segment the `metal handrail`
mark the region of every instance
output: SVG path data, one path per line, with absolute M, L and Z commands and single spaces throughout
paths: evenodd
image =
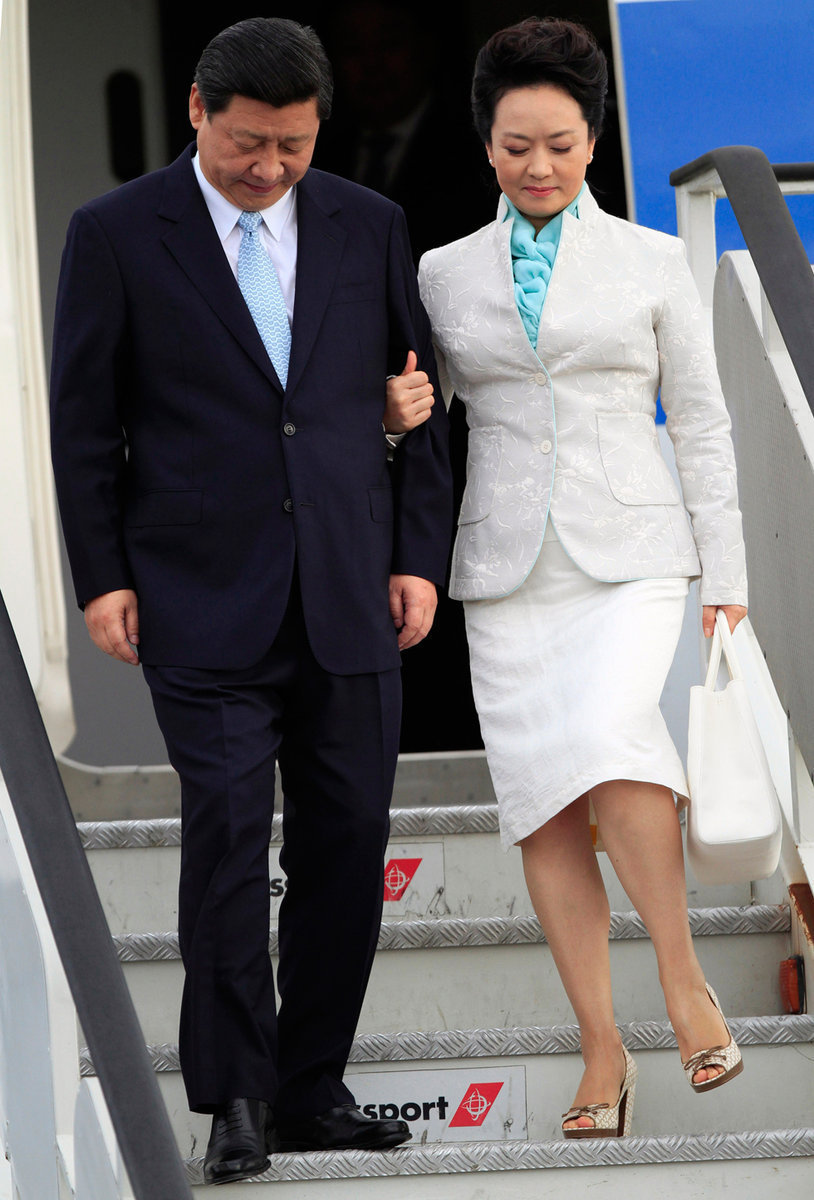
M 191 1190 L 147 1052 L 143 1035 L 106 920 L 2 595 L 0 599 L 0 768 L 20 828 L 76 1008 L 103 1091 L 136 1200 L 191 1200 Z
M 808 256 L 784 199 L 780 185 L 812 181 L 814 191 L 814 163 L 771 164 L 762 150 L 749 146 L 729 146 L 715 149 L 672 172 L 669 181 L 676 188 L 713 173 L 717 174 L 732 208 L 808 403 L 814 412 L 814 338 L 811 333 L 814 313 L 814 276 Z

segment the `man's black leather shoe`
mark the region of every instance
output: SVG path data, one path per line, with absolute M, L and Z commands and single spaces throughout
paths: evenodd
M 250 1098 L 240 1098 L 228 1102 L 214 1113 L 211 1133 L 204 1162 L 204 1179 L 207 1184 L 220 1184 L 245 1179 L 264 1171 L 269 1165 L 268 1157 L 273 1136 L 273 1122 L 270 1108 L 266 1101 Z
M 351 1149 L 388 1149 L 410 1140 L 411 1136 L 407 1123 L 401 1120 L 372 1118 L 363 1114 L 357 1106 L 348 1104 L 332 1108 L 315 1117 L 278 1124 L 278 1150 L 287 1151 Z

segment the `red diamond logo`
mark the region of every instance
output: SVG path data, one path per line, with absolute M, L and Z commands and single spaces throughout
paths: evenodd
M 449 1127 L 477 1127 L 482 1125 L 496 1098 L 503 1086 L 502 1082 L 491 1083 L 474 1083 L 470 1085 L 451 1121 Z
M 385 865 L 384 880 L 384 901 L 396 901 L 402 898 L 422 861 L 422 858 L 393 858 Z

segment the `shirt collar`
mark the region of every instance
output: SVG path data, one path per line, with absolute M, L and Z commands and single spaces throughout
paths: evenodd
M 221 241 L 225 241 L 234 229 L 243 210 L 226 199 L 206 178 L 201 167 L 197 152 L 193 158 L 193 167 L 205 201 Z M 294 209 L 296 186 L 294 186 L 272 205 L 259 212 L 269 232 L 276 240 L 280 239 Z

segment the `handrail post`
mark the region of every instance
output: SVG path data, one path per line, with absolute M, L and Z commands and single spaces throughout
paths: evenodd
M 729 146 L 715 149 L 671 173 L 670 182 L 677 190 L 677 207 L 680 235 L 687 241 L 690 262 L 705 304 L 711 311 L 712 289 L 717 263 L 714 218 L 715 197 L 727 196 L 756 268 L 779 331 L 809 403 L 814 412 L 814 344 L 810 323 L 801 312 L 814 313 L 814 278 L 809 259 L 782 195 L 783 187 L 793 193 L 814 190 L 814 164 L 785 164 L 773 167 L 763 152 L 752 146 Z M 787 302 L 792 290 L 797 300 L 793 306 Z
M 717 259 L 715 219 L 716 197 L 714 190 L 698 191 L 687 185 L 679 185 L 676 191 L 677 223 L 678 235 L 685 243 L 689 264 L 706 310 L 712 311 L 714 283 Z

